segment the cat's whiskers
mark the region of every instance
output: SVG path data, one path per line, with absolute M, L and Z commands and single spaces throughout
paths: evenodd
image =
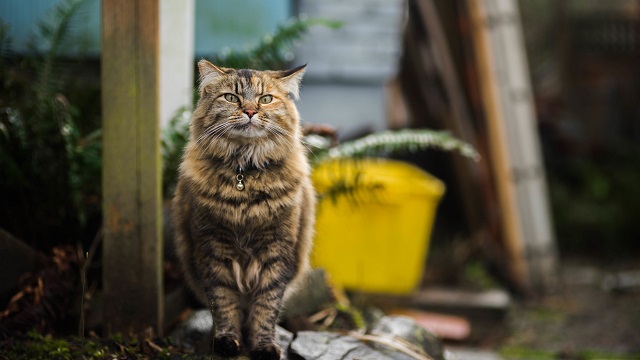
M 276 124 L 272 122 L 270 122 L 266 124 L 267 127 L 281 134 L 291 136 L 291 134 L 290 132 L 279 125 Z
M 272 134 L 275 136 L 275 141 L 281 145 L 285 145 L 289 143 L 290 143 L 290 139 L 288 139 L 293 137 L 289 134 L 283 133 L 279 131 L 278 131 L 271 127 L 267 127 L 266 129 Z
M 204 138 L 209 137 L 213 135 L 217 132 L 222 130 L 222 129 L 227 127 L 231 127 L 237 123 L 233 120 L 242 120 L 245 118 L 242 116 L 234 116 L 227 118 L 227 121 L 226 121 L 208 126 L 206 129 L 197 140 L 198 143 L 204 139 Z
M 311 148 L 309 143 L 304 140 L 306 139 L 302 138 L 300 142 L 307 150 L 309 154 L 311 154 L 314 158 L 316 161 L 318 158 L 318 157 L 313 151 Z
M 285 144 L 291 141 L 295 141 L 295 139 L 291 132 L 277 125 L 273 124 L 267 124 L 267 128 L 272 134 L 276 135 L 276 139 L 281 139 Z M 317 157 L 307 143 L 305 143 L 304 139 L 301 139 L 300 142 L 307 150 L 310 153 L 315 157 Z
M 210 140 L 204 148 L 205 151 L 206 149 L 206 152 L 210 152 L 212 146 L 220 139 L 230 131 L 233 127 L 233 123 L 226 123 L 229 125 L 225 127 L 214 136 L 211 137 Z
M 199 144 L 205 139 L 211 136 L 225 127 L 231 125 L 227 122 L 222 122 L 224 123 L 215 124 L 208 127 L 206 129 L 199 137 L 195 143 Z
M 264 126 L 266 130 L 273 134 L 277 135 L 281 135 L 283 134 L 282 131 L 280 131 L 278 126 L 268 123 Z
M 293 135 L 287 130 L 276 124 L 270 122 L 265 124 L 266 129 L 270 132 L 275 135 L 279 135 L 284 137 L 288 137 L 292 139 L 293 139 Z
M 217 140 L 223 136 L 233 127 L 233 123 L 229 121 L 224 122 L 210 127 L 200 136 L 196 142 L 201 148 L 199 156 L 202 158 L 205 152 L 209 152 L 211 147 Z M 202 143 L 203 142 L 207 139 L 207 143 L 204 147 Z

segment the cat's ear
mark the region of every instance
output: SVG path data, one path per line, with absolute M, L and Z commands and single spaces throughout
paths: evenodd
M 200 75 L 200 90 L 204 90 L 208 84 L 220 76 L 228 73 L 231 69 L 219 67 L 204 59 L 201 59 L 198 63 L 198 67 Z
M 279 79 L 284 85 L 291 97 L 296 101 L 299 97 L 299 87 L 306 69 L 306 64 L 289 70 L 279 71 Z
M 216 76 L 226 74 L 228 73 L 230 69 L 219 67 L 213 64 L 205 59 L 201 59 L 198 63 L 198 67 L 201 77 L 204 78 L 211 76 Z

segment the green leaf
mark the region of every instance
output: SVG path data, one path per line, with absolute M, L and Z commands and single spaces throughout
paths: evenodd
M 401 153 L 414 152 L 431 148 L 457 152 L 464 156 L 478 161 L 480 157 L 476 150 L 469 144 L 454 137 L 449 133 L 445 131 L 421 130 L 385 131 L 372 134 L 362 138 L 344 143 L 334 148 L 318 151 L 315 155 L 313 161 L 317 163 L 332 159 L 383 156 Z
M 258 44 L 244 52 L 228 51 L 214 56 L 212 61 L 219 66 L 235 68 L 248 68 L 260 70 L 270 69 L 274 70 L 281 69 L 289 61 L 288 54 L 292 54 L 291 50 L 299 40 L 303 38 L 313 26 L 322 26 L 334 29 L 342 27 L 342 22 L 316 18 L 294 17 L 285 24 L 279 25 L 275 33 L 263 36 Z

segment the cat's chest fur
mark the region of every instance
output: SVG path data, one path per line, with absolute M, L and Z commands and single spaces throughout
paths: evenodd
M 290 159 L 273 162 L 263 168 L 240 170 L 236 167 L 214 162 L 209 160 L 187 161 L 183 169 L 187 185 L 194 195 L 194 206 L 200 208 L 200 214 L 209 213 L 210 221 L 224 223 L 240 234 L 245 238 L 244 232 L 250 233 L 254 228 L 265 226 L 271 222 L 286 220 L 300 203 L 301 189 L 301 182 L 306 179 L 306 175 L 296 163 L 296 156 Z M 241 178 L 244 189 L 239 190 L 237 186 Z

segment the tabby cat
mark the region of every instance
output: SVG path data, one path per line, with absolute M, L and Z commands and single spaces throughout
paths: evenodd
M 315 199 L 309 176 L 310 168 L 302 142 L 299 115 L 294 102 L 299 96 L 299 85 L 305 70 L 305 66 L 285 71 L 270 71 L 240 70 L 218 67 L 205 60 L 198 62 L 201 79 L 199 88 L 200 97 L 190 123 L 190 136 L 180 168 L 179 180 L 173 202 L 173 216 L 177 251 L 187 282 L 201 301 L 212 306 L 214 321 L 214 352 L 224 356 L 235 356 L 247 349 L 252 359 L 279 359 L 281 351 L 275 341 L 275 327 L 283 301 L 302 281 L 308 268 L 314 219 Z

